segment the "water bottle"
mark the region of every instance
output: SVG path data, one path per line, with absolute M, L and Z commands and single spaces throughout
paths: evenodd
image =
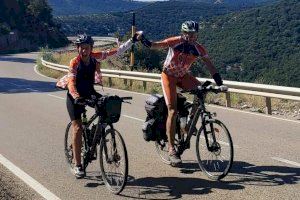
M 180 127 L 181 129 L 185 129 L 185 128 L 187 124 L 187 117 L 185 116 L 181 117 L 180 118 Z

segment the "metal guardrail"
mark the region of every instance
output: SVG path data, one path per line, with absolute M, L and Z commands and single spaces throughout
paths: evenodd
M 226 81 L 226 80 L 222 82 L 230 88 L 226 94 L 226 106 L 231 108 L 231 102 L 230 93 L 235 93 L 248 94 L 252 95 L 265 97 L 266 107 L 266 114 L 272 114 L 271 103 L 271 98 L 287 99 L 288 100 L 300 101 L 300 88 L 292 87 L 287 87 L 270 85 L 249 83 L 244 82 Z M 154 82 L 161 83 L 161 74 L 149 73 L 138 72 L 126 71 L 115 70 L 101 69 L 103 77 L 109 77 L 109 85 L 111 86 L 112 82 L 111 78 L 118 78 L 127 80 L 132 80 L 143 81 L 144 90 L 147 86 L 147 82 Z M 42 65 L 55 70 L 66 72 L 68 71 L 68 66 L 61 65 L 45 61 L 41 58 Z M 212 79 L 198 78 L 197 79 L 202 82 L 208 80 L 214 82 Z

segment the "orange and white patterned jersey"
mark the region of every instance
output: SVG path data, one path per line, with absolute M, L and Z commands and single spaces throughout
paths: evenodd
M 95 67 L 94 72 L 94 77 L 90 79 L 93 80 L 95 84 L 99 84 L 102 85 L 102 74 L 100 68 L 100 61 L 106 59 L 107 57 L 114 56 L 119 56 L 121 55 L 132 46 L 132 42 L 133 41 L 129 40 L 124 43 L 118 47 L 113 49 L 96 52 L 91 52 L 90 56 L 93 62 L 93 67 Z M 74 99 L 80 96 L 77 89 L 76 83 L 76 79 L 78 70 L 81 60 L 80 56 L 78 55 L 70 61 L 70 64 L 68 74 L 63 77 L 57 82 L 56 86 L 63 89 L 68 89 L 70 94 L 71 94 Z
M 208 56 L 207 52 L 203 46 L 196 42 L 197 43 L 191 44 L 187 43 L 181 36 L 175 36 L 177 37 L 172 37 L 164 40 L 159 43 L 167 45 L 169 48 L 168 54 L 164 63 L 164 68 L 163 70 L 166 74 L 177 77 L 183 77 L 189 70 L 192 64 L 198 57 L 203 57 L 201 58 L 208 57 Z
M 74 99 L 80 96 L 77 89 L 78 89 L 76 85 L 76 81 L 78 69 L 81 63 L 81 60 L 79 55 L 70 60 L 69 72 L 64 76 L 57 82 L 56 86 L 63 89 L 68 89 L 70 94 L 71 94 Z M 96 84 L 98 84 L 102 85 L 102 74 L 100 68 L 100 63 L 96 61 L 95 57 L 93 56 L 91 56 L 91 62 L 90 64 L 92 68 L 92 72 L 94 75 L 94 77 L 90 77 L 91 81 L 92 81 Z

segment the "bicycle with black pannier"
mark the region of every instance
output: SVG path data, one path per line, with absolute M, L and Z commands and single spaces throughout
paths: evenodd
M 210 179 L 219 180 L 225 177 L 229 172 L 232 166 L 234 153 L 233 144 L 230 133 L 226 126 L 220 120 L 216 119 L 216 113 L 212 113 L 207 110 L 205 104 L 205 98 L 208 92 L 217 93 L 224 92 L 219 86 L 213 86 L 210 81 L 206 81 L 203 85 L 197 87 L 196 89 L 188 91 L 183 91 L 180 93 L 189 93 L 194 95 L 193 103 L 188 102 L 182 94 L 178 94 L 178 110 L 176 122 L 175 145 L 176 151 L 180 157 L 186 149 L 190 149 L 190 141 L 192 136 L 196 136 L 196 154 L 198 163 L 200 168 Z M 166 134 L 166 128 L 167 108 L 164 99 L 162 95 L 155 94 L 150 96 L 146 101 L 145 109 L 147 113 L 147 117 L 143 127 L 143 136 L 146 141 L 154 141 L 157 152 L 164 163 L 168 164 L 172 164 L 169 159 L 168 152 L 168 140 Z

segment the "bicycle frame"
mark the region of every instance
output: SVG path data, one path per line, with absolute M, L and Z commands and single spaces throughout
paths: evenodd
M 200 96 L 194 96 L 194 101 L 192 105 L 192 110 L 190 114 L 189 115 L 191 118 L 187 125 L 186 129 L 188 130 L 186 139 L 183 142 L 184 145 L 182 149 L 179 150 L 179 154 L 181 155 L 185 150 L 189 148 L 190 144 L 191 137 L 193 136 L 193 130 L 195 130 L 196 125 L 199 118 L 200 116 L 201 120 L 201 128 L 203 129 L 207 147 L 209 151 L 210 151 L 214 150 L 213 146 L 209 144 L 209 141 L 207 136 L 208 132 L 206 126 L 205 126 L 207 121 L 212 120 L 212 114 L 208 111 L 207 111 L 205 106 L 204 99 L 205 99 L 203 94 L 198 95 Z M 212 133 L 213 145 L 216 140 L 214 133 L 213 135 Z M 210 127 L 212 131 L 214 131 L 212 125 L 210 123 Z M 193 110 L 197 109 L 196 110 L 196 111 Z M 177 133 L 180 134 L 180 133 L 181 132 Z
M 101 120 L 99 116 L 96 113 L 91 116 L 91 117 L 87 122 L 83 122 L 83 126 L 84 132 L 83 130 L 84 136 L 84 140 L 86 149 L 85 149 L 87 157 L 85 158 L 87 162 L 87 163 L 92 161 L 91 155 L 94 155 L 96 150 L 97 142 L 100 141 L 103 135 L 103 128 L 105 128 L 101 122 Z M 93 137 L 91 145 L 89 145 L 88 140 L 89 137 L 88 132 L 89 128 L 88 128 L 97 118 L 98 116 L 98 122 L 94 133 L 90 132 L 89 134 L 93 134 Z M 83 115 L 83 118 L 86 118 L 86 110 L 87 112 L 86 108 L 85 110 L 82 115 Z M 100 128 L 101 130 L 98 129 Z

